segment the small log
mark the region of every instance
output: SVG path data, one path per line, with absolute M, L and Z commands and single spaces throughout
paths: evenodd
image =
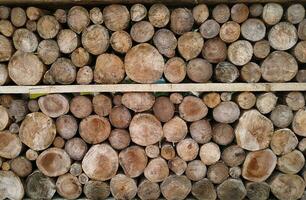
M 270 118 L 272 122 L 275 126 L 279 128 L 283 128 L 288 127 L 291 123 L 293 119 L 293 114 L 292 109 L 285 105 L 277 105 L 273 111 L 271 113 Z
M 81 194 L 82 192 L 82 188 L 80 183 L 79 182 L 78 178 L 70 174 L 67 174 L 59 176 L 56 182 L 56 189 L 58 194 L 67 199 L 74 199 L 78 198 Z
M 54 80 L 56 82 L 60 84 L 70 84 L 74 82 L 76 78 L 76 74 L 77 72 L 76 68 L 73 64 L 70 59 L 62 57 L 63 58 L 58 58 L 52 65 L 50 69 L 50 73 Z
M 57 136 L 57 138 L 56 136 L 53 142 L 53 146 L 57 148 L 63 148 L 65 145 L 65 140 L 61 137 Z
M 104 26 L 96 24 L 97 25 L 92 25 L 86 28 L 85 29 L 82 34 L 82 44 L 85 49 L 90 53 L 94 55 L 99 55 L 105 52 L 107 49 L 109 45 L 109 34 L 107 30 Z
M 84 173 L 83 173 L 79 175 L 78 178 L 79 182 L 83 185 L 89 182 L 89 177 Z
M 9 110 L 3 106 L 1 104 L 0 106 L 0 131 L 6 130 L 5 129 L 9 126 L 11 122 L 9 114 Z
M 253 52 L 256 57 L 261 59 L 265 58 L 269 55 L 270 51 L 270 43 L 266 40 L 262 40 L 257 42 L 256 42 L 253 47 Z
M 88 66 L 83 66 L 85 67 L 81 67 L 78 71 L 76 76 L 76 80 L 77 84 L 86 85 L 91 83 L 93 79 L 94 76 L 92 68 Z
M 286 22 L 280 22 L 272 27 L 268 35 L 268 39 L 271 46 L 272 47 L 277 50 L 287 50 L 293 47 L 297 42 L 298 38 L 297 31 L 295 27 L 295 26 L 290 23 Z
M 0 95 L 0 104 L 8 109 L 10 108 L 12 103 L 14 100 L 14 99 L 13 95 L 7 94 L 4 94 Z
M 242 173 L 242 172 L 241 168 L 236 166 L 237 167 L 232 167 L 229 169 L 229 173 L 230 177 L 231 177 L 235 179 L 239 179 Z
M 304 137 L 303 139 L 299 141 L 298 146 L 298 148 L 305 156 L 306 152 L 306 140 Z
M 96 63 L 94 71 L 94 80 L 96 83 L 111 84 L 115 84 L 120 82 L 124 79 L 125 75 L 124 63 L 122 61 L 119 57 L 113 54 L 109 54 L 105 53 L 106 54 L 102 54 L 97 57 Z
M 28 113 L 27 104 L 28 103 L 24 100 L 19 99 L 17 100 L 13 100 L 10 105 L 9 112 L 10 119 L 11 118 L 15 120 L 15 123 L 22 121 Z
M 241 26 L 241 35 L 246 39 L 250 41 L 256 42 L 264 38 L 266 33 L 266 27 L 264 23 L 260 20 L 251 18 L 252 19 L 247 19 Z
M 52 199 L 52 198 L 56 192 L 56 188 L 54 180 L 46 176 L 38 170 L 35 171 L 27 177 L 25 187 L 26 193 L 29 198 L 33 199 L 37 199 L 41 198 L 46 199 Z
M 101 8 L 95 7 L 91 9 L 90 8 L 89 14 L 90 20 L 95 24 L 102 24 L 103 22 L 103 15 L 101 10 L 99 9 Z
M 303 5 L 299 4 L 294 4 L 290 5 L 287 9 L 286 14 L 286 18 L 289 22 L 293 24 L 297 24 L 301 22 L 304 19 L 305 15 L 305 10 Z
M 87 145 L 84 140 L 80 139 L 82 138 L 75 137 L 75 138 L 70 139 L 66 142 L 65 146 L 65 150 L 70 157 L 71 159 L 80 161 L 81 160 L 82 160 L 86 153 L 88 149 Z
M 9 171 L 11 169 L 10 162 L 6 161 L 2 163 L 2 167 L 1 165 L 3 171 Z
M 67 22 L 67 14 L 66 10 L 62 9 L 56 9 L 54 13 L 53 14 L 58 22 L 62 23 L 62 24 Z
M 13 39 L 14 47 L 18 50 L 25 52 L 33 52 L 37 49 L 38 45 L 38 40 L 36 35 L 32 32 L 27 29 L 23 28 L 20 28 L 15 31 L 13 35 Z
M 149 181 L 154 182 L 160 182 L 164 180 L 165 180 L 166 176 L 167 178 L 169 174 L 169 169 L 166 161 L 162 158 L 158 157 L 150 160 L 144 171 L 144 175 Z
M 0 60 L 1 62 L 8 61 L 11 59 L 15 58 L 13 57 L 12 56 L 14 49 L 13 45 L 11 40 L 2 35 L 0 35 L 0 44 L 2 48 L 0 50 Z
M 171 160 L 175 158 L 176 154 L 174 146 L 168 143 L 166 143 L 162 145 L 161 148 L 160 153 L 162 158 L 166 159 L 167 160 Z
M 94 96 L 92 100 L 93 108 L 94 112 L 98 115 L 102 117 L 109 115 L 112 109 L 112 103 L 111 99 L 107 96 L 102 94 L 97 94 L 99 95 Z
M 37 31 L 41 38 L 42 37 L 44 39 L 49 39 L 53 38 L 58 34 L 60 27 L 60 25 L 54 16 L 49 15 L 45 15 L 38 20 L 37 25 Z M 79 18 L 78 20 L 80 20 Z
M 103 10 L 103 16 L 106 27 L 112 31 L 117 31 L 126 29 L 128 27 L 130 19 L 130 15 L 128 9 L 125 7 L 127 6 L 116 4 L 106 6 Z
M 229 62 L 225 62 L 227 61 L 218 63 L 216 68 L 215 69 L 215 76 L 218 81 L 225 83 L 230 83 L 235 81 L 239 76 L 239 71 L 236 66 Z
M 187 162 L 180 158 L 181 157 L 176 156 L 176 157 L 168 161 L 168 165 L 169 169 L 177 175 L 181 175 L 184 174 L 185 171 L 187 167 Z
M 296 134 L 300 136 L 305 136 L 306 134 L 305 122 L 306 122 L 305 120 L 306 116 L 306 112 L 305 108 L 302 108 L 298 110 L 293 119 L 292 126 L 293 130 L 295 133 Z
M 186 169 L 185 173 L 186 177 L 192 181 L 198 181 L 202 179 L 206 176 L 207 168 L 205 164 L 200 160 L 194 160 L 190 162 L 189 162 Z
M 55 118 L 60 117 L 58 116 L 65 115 L 69 110 L 69 104 L 68 99 L 64 96 L 60 94 L 52 94 L 44 96 L 43 96 L 39 98 L 38 102 L 40 110 L 45 114 L 50 117 Z
M 199 83 L 203 83 L 208 82 L 211 78 L 213 73 L 212 64 L 208 62 L 208 61 L 201 58 L 195 58 L 191 60 L 190 60 L 187 65 L 187 74 L 189 78 L 190 79 L 195 82 Z
M 249 10 L 248 6 L 242 3 L 237 3 L 239 4 L 235 4 L 231 9 L 231 19 L 234 21 L 238 23 L 241 23 L 248 19 L 249 14 Z
M 222 123 L 232 123 L 236 121 L 239 118 L 240 114 L 240 110 L 237 104 L 231 101 L 226 101 L 228 102 L 221 102 L 218 106 L 213 109 L 213 117 L 215 121 Z
M 3 158 L 12 159 L 17 157 L 20 153 L 22 148 L 22 144 L 20 140 L 17 136 L 18 135 L 13 134 L 8 131 L 0 131 L 0 156 Z
M 138 186 L 138 190 L 137 194 L 138 196 L 141 200 L 158 199 L 160 195 L 160 188 L 158 184 L 156 183 L 154 183 L 146 179 L 145 179 L 141 181 L 141 182 Z
M 204 41 L 200 33 L 196 32 L 187 32 L 181 35 L 178 39 L 178 50 L 181 55 L 186 61 L 196 58 L 201 52 L 203 47 Z
M 130 146 L 125 149 L 119 152 L 119 163 L 123 170 L 125 175 L 130 176 L 128 177 L 134 178 L 140 176 L 144 171 L 146 167 L 148 162 L 148 158 L 143 148 L 138 146 Z
M 244 81 L 250 83 L 255 83 L 260 81 L 261 75 L 261 69 L 258 64 L 257 64 L 253 62 L 249 62 L 241 68 L 240 73 L 240 78 Z
M 219 34 L 220 30 L 220 26 L 219 23 L 212 19 L 208 19 L 210 20 L 206 20 L 204 23 L 203 22 L 199 28 L 199 32 L 201 33 L 202 37 L 206 39 L 210 39 L 215 37 Z
M 197 143 L 202 144 L 206 143 L 210 141 L 212 137 L 212 129 L 210 124 L 208 120 L 203 119 L 201 120 L 197 120 L 199 121 L 192 122 L 189 128 L 190 136 L 191 134 L 192 139 L 196 141 Z
M 301 198 L 304 192 L 305 186 L 305 182 L 301 177 L 297 175 L 285 174 L 280 173 L 274 176 L 270 183 L 270 185 L 271 191 L 275 197 L 281 200 L 292 199 L 297 199 Z
M 170 101 L 175 104 L 179 104 L 183 101 L 183 97 L 182 94 L 178 93 L 171 93 L 170 96 Z
M 240 108 L 245 109 L 251 109 L 254 105 L 255 107 L 256 101 L 256 97 L 253 93 L 249 92 L 242 92 L 237 95 L 235 99 L 237 104 L 238 104 Z
M 27 153 L 25 154 L 27 159 L 31 161 L 35 161 L 37 159 L 38 155 L 39 154 L 35 151 L 31 149 L 29 149 L 25 152 Z
M 177 46 L 177 40 L 174 34 L 174 33 L 167 29 L 160 29 L 154 33 L 153 42 L 156 47 L 160 53 L 170 58 L 175 56 L 175 50 Z
M 304 166 L 305 164 L 305 160 L 304 156 L 301 152 L 297 150 L 293 150 L 293 151 L 288 153 L 281 156 L 277 159 L 277 166 L 278 170 L 284 173 L 289 174 L 295 174 L 299 172 Z
M 222 159 L 225 163 L 228 166 L 233 167 L 241 165 L 244 161 L 246 156 L 246 152 L 240 147 L 237 145 L 231 145 L 223 150 L 222 155 Z
M 191 122 L 199 120 L 203 118 L 207 115 L 208 111 L 208 109 L 201 99 L 197 97 L 191 96 L 185 96 L 181 104 L 179 106 L 179 111 L 180 117 L 189 122 Z
M 297 82 L 306 82 L 306 70 L 298 70 L 298 71 L 295 78 L 296 78 Z
M 131 21 L 136 22 L 138 22 L 144 19 L 147 15 L 147 11 L 146 7 L 142 4 L 136 3 L 138 4 L 133 4 L 130 9 L 130 15 Z
M 164 75 L 167 80 L 172 83 L 179 83 L 183 81 L 185 79 L 187 71 L 186 68 L 186 64 L 184 60 L 182 58 L 178 57 L 175 57 L 171 58 L 166 62 L 164 71 Z
M 210 143 L 203 144 L 200 149 L 199 155 L 202 162 L 206 165 L 211 165 L 215 163 L 220 159 L 221 155 L 220 149 L 218 145 L 212 142 L 208 142 Z
M 21 27 L 25 25 L 27 18 L 26 13 L 24 9 L 19 7 L 15 7 L 11 9 L 10 18 L 10 20 L 15 27 Z
M 69 139 L 73 137 L 76 133 L 78 128 L 78 125 L 76 119 L 71 115 L 63 115 L 56 119 L 56 130 L 59 135 L 63 138 L 65 139 Z
M 0 33 L 1 33 L 6 37 L 11 37 L 13 34 L 15 30 L 15 28 L 9 20 L 0 20 Z M 1 14 L 1 10 L 0 12 Z
M 150 145 L 145 147 L 145 151 L 146 155 L 150 158 L 157 158 L 160 154 L 160 150 L 158 146 L 156 145 Z
M 115 199 L 124 199 L 129 200 L 133 199 L 136 196 L 137 192 L 137 188 L 136 181 L 133 179 L 123 174 L 118 174 L 112 178 L 110 182 L 110 189 L 111 193 Z
M 226 180 L 229 176 L 229 168 L 222 162 L 218 162 L 214 164 L 209 166 L 207 172 L 207 177 L 212 183 L 216 184 L 220 184 Z
M 70 29 L 79 34 L 89 25 L 90 21 L 89 13 L 88 12 L 84 7 L 78 6 L 73 6 L 68 12 L 67 19 L 67 23 Z
M 7 7 L 3 5 L 1 5 L 0 8 L 0 19 L 8 19 L 10 15 L 11 8 Z
M 130 137 L 129 132 L 124 129 L 116 129 L 112 130 L 108 138 L 109 142 L 114 149 L 119 150 L 124 149 L 129 146 L 131 140 Z
M 192 14 L 194 19 L 197 24 L 201 24 L 206 21 L 209 16 L 209 12 L 208 8 L 206 4 L 200 4 L 196 6 L 192 9 Z
M 269 113 L 275 108 L 278 98 L 276 95 L 270 92 L 268 92 L 266 93 L 260 94 L 257 98 L 256 102 L 256 106 L 259 111 L 263 114 L 267 114 Z
M 301 41 L 299 42 L 298 42 L 296 46 L 295 46 L 293 50 L 293 54 L 298 61 L 302 63 L 306 63 L 306 58 L 305 54 L 306 50 L 306 41 Z
M 91 58 L 90 55 L 84 48 L 80 47 L 76 49 L 72 52 L 71 56 L 71 60 L 73 64 L 77 67 L 82 67 L 89 64 Z
M 161 140 L 163 136 L 163 132 L 161 123 L 154 115 L 146 113 L 142 113 L 140 114 L 136 114 L 133 118 L 130 124 L 129 128 L 131 140 L 135 143 L 142 146 L 146 146 L 157 143 L 157 142 L 161 141 Z
M 155 47 L 147 43 L 143 43 L 135 46 L 130 49 L 127 53 L 124 61 L 126 73 L 129 78 L 134 81 L 140 83 L 153 83 L 160 79 L 162 76 L 164 68 L 164 61 L 162 56 Z M 139 56 L 144 57 L 147 59 L 139 59 Z
M 230 17 L 230 7 L 229 9 L 228 5 L 224 4 L 219 4 L 215 6 L 212 11 L 212 15 L 213 19 L 214 19 L 219 23 L 224 23 L 228 21 Z
M 192 189 L 191 191 L 192 195 L 198 199 L 207 200 L 214 200 L 218 197 L 217 196 L 214 186 L 212 182 L 206 178 L 204 178 L 196 182 L 192 185 Z
M 218 37 L 216 37 L 205 41 L 205 45 L 203 46 L 202 53 L 203 58 L 204 58 L 211 63 L 218 63 L 224 61 L 226 61 L 225 60 L 227 56 L 227 47 L 225 43 Z
M 39 151 L 43 150 L 49 147 L 52 143 L 55 137 L 56 133 L 56 127 L 52 119 L 46 115 L 40 112 L 34 112 L 36 113 L 32 113 L 28 114 L 22 122 L 20 128 L 19 133 L 19 137 L 22 142 L 23 143 L 29 147 L 34 150 Z
M 170 98 L 161 96 L 163 97 L 160 97 L 156 98 L 156 100 L 153 106 L 153 112 L 154 114 L 157 118 L 159 120 L 162 122 L 166 122 L 173 118 L 174 113 L 175 109 L 174 105 L 170 100 Z
M 42 40 L 39 44 L 37 50 L 38 57 L 42 60 L 44 64 L 48 65 L 54 63 L 60 55 L 59 48 L 57 42 L 54 40 Z
M 150 22 L 146 21 L 139 21 L 141 22 L 136 22 L 136 23 L 132 25 L 130 32 L 131 38 L 135 41 L 139 43 L 143 43 L 149 41 L 153 37 L 154 33 L 154 28 L 152 24 Z
M 280 4 L 274 3 L 268 3 L 264 5 L 263 12 L 262 17 L 265 23 L 269 25 L 274 25 L 278 23 L 281 19 L 283 15 L 283 8 Z
M 242 170 L 242 174 L 243 178 L 250 181 L 259 182 L 265 181 L 272 173 L 276 166 L 277 162 L 277 158 L 275 154 L 269 149 L 264 149 L 266 150 L 262 150 L 248 153 L 244 162 Z
M 234 139 L 234 131 L 232 127 L 228 124 L 222 123 L 218 123 L 214 125 L 213 124 L 212 133 L 212 139 L 216 144 L 221 145 L 229 145 Z
M 265 200 L 269 198 L 270 192 L 270 186 L 265 182 L 250 182 L 246 184 L 247 196 L 250 200 Z
M 100 181 L 88 181 L 84 186 L 83 191 L 86 197 L 86 198 L 91 199 L 106 199 L 110 194 L 110 187 L 108 183 Z
M 84 118 L 88 116 L 92 113 L 93 109 L 93 105 L 91 101 L 88 97 L 84 96 L 75 96 L 70 102 L 70 110 L 73 115 L 78 118 Z
M 131 92 L 129 93 L 124 93 L 121 100 L 123 105 L 135 112 L 142 112 L 151 109 L 154 104 L 155 100 L 155 97 L 150 93 L 144 93 L 138 92 L 140 93 L 135 92 Z
M 199 149 L 199 147 L 198 143 L 194 140 L 190 138 L 187 138 L 182 140 L 177 144 L 176 149 L 178 156 L 184 160 L 185 161 L 189 161 L 193 160 L 197 157 Z
M 113 96 L 113 104 L 116 106 L 121 106 L 122 104 L 122 95 L 121 94 L 117 94 Z
M 242 66 L 248 63 L 251 59 L 253 55 L 253 48 L 251 43 L 245 40 L 239 40 L 229 45 L 228 50 L 228 59 L 234 64 L 240 66 Z
M 39 110 L 39 108 L 38 101 L 34 99 L 30 100 L 29 99 L 27 106 L 29 111 L 32 112 L 38 112 Z
M 9 127 L 9 132 L 16 134 L 20 133 L 19 132 L 19 124 L 15 123 L 12 123 Z
M 77 162 L 76 162 L 72 164 L 70 168 L 69 173 L 74 176 L 80 176 L 78 175 L 82 174 L 82 170 L 83 172 L 81 164 Z
M 246 196 L 247 192 L 243 183 L 241 180 L 233 179 L 230 178 L 230 179 L 225 180 L 224 182 L 217 187 L 217 194 L 220 200 L 232 200 L 230 199 L 242 200 Z
M 228 21 L 221 26 L 219 35 L 220 35 L 221 40 L 222 40 L 227 43 L 231 43 L 234 42 L 239 39 L 240 35 L 240 31 L 241 31 L 240 25 L 236 22 L 232 21 Z
M 208 93 L 204 95 L 202 99 L 203 99 L 203 101 L 207 107 L 211 108 L 215 108 L 216 106 L 220 104 L 221 101 L 220 94 L 215 92 L 210 92 L 212 93 Z
M 250 13 L 250 16 L 255 17 L 260 17 L 263 13 L 263 5 L 259 3 L 255 3 L 251 5 L 250 5 L 249 9 Z
M 182 35 L 183 33 L 191 31 L 194 23 L 194 19 L 192 13 L 189 9 L 185 8 L 176 8 L 171 12 L 170 21 L 170 27 L 172 31 L 178 35 Z
M 160 186 L 161 190 L 162 193 L 165 198 L 169 200 L 181 200 L 185 199 L 190 192 L 191 190 L 192 185 L 191 182 L 186 176 L 170 175 L 162 182 Z
M 127 32 L 123 31 L 117 31 L 113 33 L 110 38 L 110 44 L 112 48 L 116 51 L 120 53 L 127 53 L 128 51 L 132 46 L 132 41 L 131 37 Z
M 71 30 L 69 29 L 61 29 L 57 36 L 57 41 L 60 51 L 65 54 L 68 54 L 72 52 L 79 46 L 80 42 L 80 40 L 77 34 Z
M 3 199 L 23 199 L 24 195 L 24 190 L 23 185 L 19 177 L 14 174 L 13 172 L 9 171 L 0 171 L 0 191 L 1 189 L 0 198 Z
M 37 22 L 36 21 L 28 20 L 26 23 L 26 28 L 31 31 L 33 32 L 37 31 Z
M 127 128 L 129 125 L 132 117 L 129 111 L 126 107 L 122 106 L 116 106 L 114 107 L 113 107 L 110 113 L 109 118 L 110 122 L 114 127 L 119 128 Z
M 298 34 L 299 39 L 304 40 L 306 39 L 306 21 L 305 19 L 303 20 L 299 23 L 298 30 L 297 34 Z
M 233 92 L 222 92 L 220 95 L 221 101 L 223 101 L 228 102 L 226 101 L 231 101 L 233 96 Z

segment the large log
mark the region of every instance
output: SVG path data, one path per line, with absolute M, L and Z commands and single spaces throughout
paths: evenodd
M 79 34 L 89 25 L 90 21 L 88 10 L 83 7 L 79 6 L 75 6 L 70 9 L 69 10 L 67 17 L 67 23 L 70 29 Z
M 231 9 L 231 19 L 236 22 L 238 23 L 242 23 L 243 22 L 248 18 L 249 14 L 249 9 L 247 5 L 242 3 L 238 3 L 234 5 Z
M 36 35 L 32 32 L 27 29 L 23 28 L 20 28 L 15 31 L 13 35 L 13 39 L 14 47 L 18 50 L 25 52 L 32 52 L 36 51 L 38 44 L 38 40 Z
M 14 7 L 16 8 L 12 8 L 11 11 L 10 15 L 10 19 L 13 25 L 17 27 L 23 27 L 21 26 L 25 25 L 27 18 L 26 13 L 24 9 L 20 7 Z
M 203 58 L 212 63 L 218 63 L 224 61 L 226 61 L 225 60 L 227 56 L 227 47 L 225 43 L 218 37 L 216 37 L 205 41 L 205 45 L 203 45 L 202 54 Z
M 60 25 L 54 16 L 49 15 L 45 15 L 40 18 L 39 19 L 37 23 L 37 31 L 41 38 L 42 37 L 44 39 L 50 39 L 55 37 L 58 33 L 60 29 Z
M 110 38 L 110 44 L 112 48 L 116 51 L 120 53 L 124 53 L 128 52 L 128 51 L 132 46 L 132 41 L 131 37 L 127 32 L 123 31 L 117 31 L 113 33 Z
M 80 47 L 76 49 L 71 53 L 71 60 L 73 64 L 77 67 L 82 67 L 86 65 L 91 61 L 91 57 L 89 53 L 84 48 Z
M 250 182 L 246 184 L 247 196 L 250 200 L 265 200 L 269 198 L 270 192 L 270 186 L 265 182 Z
M 220 184 L 226 180 L 229 176 L 229 168 L 222 162 L 218 162 L 214 164 L 209 166 L 207 172 L 207 177 L 212 183 L 216 184 Z
M 224 123 L 216 123 L 218 124 L 214 124 L 212 128 L 212 140 L 219 145 L 229 145 L 233 141 L 235 137 L 234 133 L 234 129 L 228 124 Z
M 230 9 L 228 5 L 224 4 L 219 4 L 215 6 L 212 11 L 212 17 L 219 23 L 224 23 L 228 21 L 230 17 Z
M 170 20 L 170 12 L 168 8 L 164 5 L 160 3 L 156 3 L 151 6 L 148 13 L 148 18 L 150 22 L 154 27 L 161 28 L 166 26 Z
M 212 64 L 207 61 L 207 60 L 200 58 L 195 58 L 191 60 L 190 60 L 187 65 L 187 74 L 189 78 L 190 79 L 195 82 L 202 83 L 208 82 L 212 76 L 213 73 Z
M 89 14 L 90 20 L 95 24 L 102 24 L 103 22 L 103 15 L 101 10 L 99 9 L 101 8 L 95 7 L 91 9 L 90 8 Z
M 186 65 L 185 61 L 182 58 L 178 57 L 174 57 L 170 59 L 165 63 L 164 75 L 167 80 L 172 83 L 178 83 L 182 82 L 185 78 L 187 72 Z
M 24 188 L 21 181 L 19 177 L 14 174 L 13 172 L 9 171 L 0 171 L 0 191 L 1 189 L 0 198 L 3 199 L 14 199 L 19 200 L 23 199 L 24 195 Z
M 297 31 L 295 27 L 295 26 L 290 23 L 286 22 L 280 22 L 272 27 L 268 35 L 268 39 L 271 46 L 272 47 L 277 50 L 287 50 L 293 47 L 297 42 L 298 38 Z
M 271 140 L 270 146 L 273 152 L 277 155 L 282 155 L 286 154 L 290 152 L 296 148 L 298 144 L 298 139 L 295 135 L 290 129 L 286 128 L 284 129 L 280 129 L 274 132 L 274 133 Z
M 220 30 L 220 25 L 215 20 L 211 19 L 208 19 L 210 20 L 206 20 L 200 27 L 199 30 L 203 38 L 208 39 L 214 38 L 215 37 L 219 34 Z
M 176 150 L 179 157 L 183 159 L 185 161 L 189 161 L 194 160 L 197 156 L 199 151 L 199 147 L 198 143 L 194 140 L 190 138 L 188 138 L 181 140 L 176 146 Z
M 91 114 L 93 110 L 93 106 L 91 101 L 88 97 L 84 96 L 75 96 L 70 102 L 70 111 L 75 117 L 80 118 L 85 118 Z
M 271 113 L 270 118 L 274 125 L 279 128 L 283 128 L 288 127 L 291 123 L 293 119 L 293 113 L 291 109 L 288 106 L 284 105 L 277 105 L 273 111 Z
M 67 54 L 72 52 L 79 46 L 80 42 L 80 40 L 77 34 L 71 30 L 69 29 L 63 29 L 58 33 L 57 37 L 57 41 L 59 48 L 62 53 Z
M 109 118 L 110 122 L 114 127 L 119 128 L 127 128 L 129 125 L 132 117 L 129 111 L 126 107 L 122 106 L 114 106 L 110 112 Z
M 237 145 L 231 145 L 223 150 L 221 157 L 225 164 L 231 167 L 235 167 L 241 165 L 244 161 L 246 157 L 246 153 L 242 148 Z
M 43 63 L 47 65 L 52 64 L 55 62 L 60 55 L 59 48 L 57 42 L 54 40 L 42 40 L 39 44 L 37 50 L 38 57 L 43 61 Z
M 57 118 L 55 123 L 56 125 L 56 130 L 59 135 L 63 138 L 65 139 L 69 139 L 73 137 L 77 132 L 78 126 L 76 119 L 71 115 L 63 115 Z
M 276 3 L 267 3 L 264 7 L 262 17 L 266 24 L 270 25 L 274 25 L 278 23 L 281 19 L 283 15 L 283 9 L 281 5 Z
M 200 33 L 196 32 L 187 32 L 178 38 L 178 50 L 181 55 L 186 61 L 196 58 L 201 52 L 203 47 L 204 41 Z
M 294 150 L 291 152 L 283 155 L 278 158 L 277 163 L 278 170 L 284 173 L 289 174 L 295 174 L 299 172 L 304 166 L 305 164 L 305 160 L 304 156 L 301 152 L 297 150 Z
M 162 122 L 166 122 L 170 120 L 173 117 L 175 110 L 174 104 L 170 101 L 170 98 L 166 97 L 158 97 L 155 102 L 153 106 L 153 112 L 156 117 Z
M 130 32 L 131 38 L 136 42 L 141 43 L 148 42 L 153 37 L 154 33 L 154 28 L 152 24 L 150 22 L 146 21 L 139 21 L 141 22 L 136 22 L 136 23 L 132 25 Z
M 166 199 L 171 200 L 181 200 L 185 199 L 190 192 L 191 190 L 192 184 L 191 186 L 191 181 L 185 176 L 170 175 L 164 180 L 160 186 L 161 190 L 161 192 Z
M 170 23 L 170 27 L 173 32 L 179 35 L 181 35 L 186 32 L 191 31 L 192 28 L 194 23 L 194 19 L 190 10 L 186 8 L 176 8 L 171 12 Z
M 205 165 L 211 165 L 215 163 L 220 159 L 221 155 L 220 149 L 218 145 L 212 142 L 210 142 L 201 146 L 199 153 L 201 160 Z
M 218 106 L 213 109 L 213 117 L 215 121 L 222 123 L 232 123 L 238 119 L 240 115 L 240 111 L 238 105 L 235 103 L 231 101 L 226 101 L 228 102 L 221 102 Z

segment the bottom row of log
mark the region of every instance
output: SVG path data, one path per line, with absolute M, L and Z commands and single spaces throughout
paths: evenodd
M 0 199 L 51 199 L 58 196 L 68 199 L 75 199 L 85 197 L 89 199 L 104 199 L 111 196 L 117 199 L 135 199 L 150 200 L 162 198 L 173 200 L 192 198 L 207 200 L 240 200 L 244 199 L 255 200 L 276 199 L 285 200 L 306 199 L 305 185 L 306 173 L 305 161 L 306 149 L 306 119 L 305 98 L 303 92 L 260 93 L 243 92 L 239 93 L 128 93 L 80 95 L 76 94 L 52 94 L 29 100 L 29 96 L 0 95 Z

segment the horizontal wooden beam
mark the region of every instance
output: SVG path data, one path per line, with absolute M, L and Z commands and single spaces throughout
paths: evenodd
M 125 84 L 103 85 L 63 85 L 41 86 L 0 86 L 0 94 L 9 94 L 28 93 L 32 94 L 51 93 L 85 93 L 108 92 L 172 92 L 186 92 L 190 91 L 201 92 L 226 92 L 249 91 L 259 92 L 268 91 L 306 91 L 306 83 L 205 83 L 201 84 L 193 83 L 184 83 L 180 84 Z

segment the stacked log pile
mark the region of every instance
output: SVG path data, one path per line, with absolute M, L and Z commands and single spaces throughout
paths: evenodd
M 221 200 L 233 199 L 238 200 L 248 199 L 252 200 L 277 198 L 281 200 L 306 198 L 305 189 L 306 121 L 305 98 L 302 92 L 276 93 L 256 93 L 246 92 L 229 94 L 223 93 L 182 94 L 178 93 L 133 93 L 100 94 L 88 95 L 50 94 L 31 100 L 24 96 L 0 95 L 0 199 L 50 199 L 57 196 L 67 199 L 74 199 L 84 197 L 91 199 L 104 199 L 111 196 L 117 199 L 157 199 L 162 197 L 175 200 L 184 199 L 190 197 L 198 199 Z
M 302 66 L 306 61 L 306 29 L 305 10 L 302 4 L 291 4 L 287 7 L 274 3 L 245 5 L 241 3 L 231 5 L 224 4 L 209 6 L 202 4 L 190 8 L 178 7 L 168 7 L 162 4 L 154 4 L 147 7 L 141 4 L 129 5 L 107 5 L 103 7 L 85 8 L 81 6 L 74 6 L 68 9 L 47 10 L 35 7 L 29 7 L 25 8 L 0 6 L 0 85 L 77 84 L 155 83 L 160 82 L 170 83 L 193 82 L 197 83 L 216 82 L 226 83 L 237 82 L 286 82 L 291 81 L 306 82 L 306 73 Z

